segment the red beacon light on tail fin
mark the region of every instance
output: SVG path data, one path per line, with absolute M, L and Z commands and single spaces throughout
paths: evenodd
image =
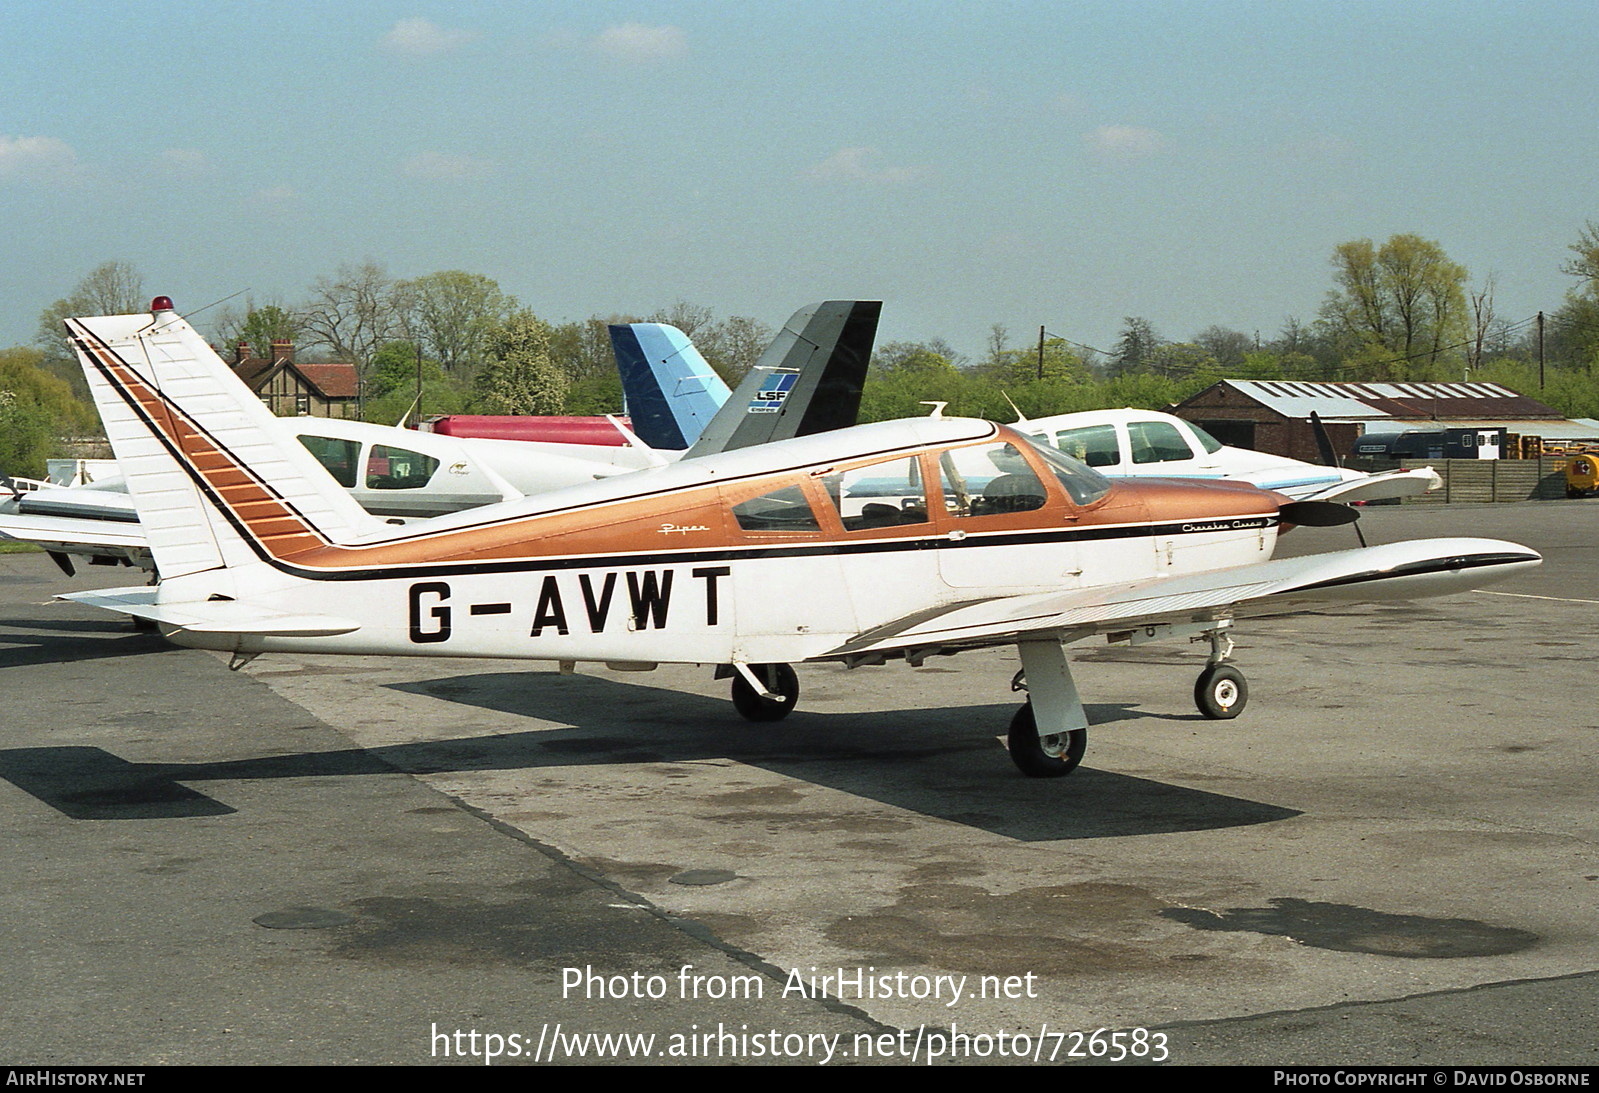
M 156 313 L 175 310 L 171 297 L 162 295 L 153 298 L 150 306 L 152 313 Z

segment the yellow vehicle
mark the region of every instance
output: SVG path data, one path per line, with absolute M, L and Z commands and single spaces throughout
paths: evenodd
M 1578 498 L 1599 492 L 1599 455 L 1591 454 L 1584 454 L 1573 457 L 1566 466 L 1566 494 L 1568 498 Z

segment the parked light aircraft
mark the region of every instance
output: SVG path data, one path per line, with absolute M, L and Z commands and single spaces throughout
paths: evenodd
M 796 310 L 741 385 L 740 399 L 729 404 L 727 389 L 684 334 L 662 323 L 611 326 L 625 393 L 636 409 L 632 445 L 614 446 L 459 437 L 350 420 L 305 417 L 278 420 L 370 514 L 392 518 L 422 518 L 513 499 L 657 465 L 680 458 L 691 443 L 706 451 L 853 424 L 880 310 L 878 302 L 830 301 Z M 38 543 L 71 576 L 71 555 L 87 556 L 93 564 L 127 564 L 154 568 L 145 535 L 123 479 L 114 475 L 89 487 L 45 488 L 13 501 L 0 496 L 0 535 Z M 829 400 L 825 409 L 811 405 L 819 395 Z M 699 442 L 708 426 L 716 439 Z M 640 440 L 639 429 L 656 443 Z
M 1131 408 L 1119 410 L 1098 410 L 1018 420 L 1016 427 L 1112 477 L 1137 476 L 1170 476 L 1243 481 L 1296 499 L 1347 502 L 1420 495 L 1442 486 L 1442 478 L 1430 468 L 1402 470 L 1371 474 L 1335 466 L 1322 466 L 1280 456 L 1223 445 L 1197 426 L 1173 415 Z
M 1326 500 L 1344 503 L 1416 496 L 1441 487 L 1442 479 L 1431 467 L 1374 474 L 1223 445 L 1198 426 L 1170 414 L 1129 408 L 1086 411 L 1027 420 L 1018 413 L 1017 428 L 1096 468 L 1109 477 L 1152 476 L 1239 480 L 1301 500 Z M 710 373 L 688 338 L 674 328 L 635 324 L 611 329 L 623 378 L 649 364 L 688 357 L 700 360 L 699 373 Z M 726 389 L 703 389 L 694 380 L 666 377 L 638 387 L 651 392 L 648 400 L 629 398 L 630 406 L 660 406 L 662 392 L 676 390 L 685 409 L 676 411 L 680 417 L 702 423 L 714 415 L 726 397 Z M 654 447 L 685 448 L 693 441 L 677 442 L 678 435 L 690 435 L 656 409 L 641 419 L 662 422 L 647 439 Z M 635 428 L 643 437 L 640 412 L 634 409 Z M 690 397 L 698 399 L 692 411 L 686 409 Z M 838 425 L 854 424 L 853 415 Z
M 1129 640 L 1182 636 L 1211 642 L 1210 661 L 1196 685 L 1196 702 L 1208 717 L 1236 716 L 1248 696 L 1243 676 L 1227 658 L 1235 619 L 1347 602 L 1425 596 L 1461 590 L 1539 565 L 1539 554 L 1514 542 L 1461 538 L 1406 542 L 1286 560 L 1270 560 L 1278 533 L 1287 525 L 1319 522 L 1331 505 L 1290 500 L 1240 483 L 1112 480 L 1011 428 L 981 421 L 923 418 L 859 426 L 725 452 L 399 527 L 384 525 L 333 485 L 304 447 L 284 441 L 267 412 L 176 312 L 66 321 L 164 579 L 157 587 L 73 593 L 64 597 L 152 621 L 177 644 L 233 652 L 235 665 L 272 651 L 494 657 L 649 668 L 663 662 L 718 664 L 744 717 L 775 721 L 793 709 L 799 690 L 791 661 L 833 661 L 856 667 L 1015 643 L 1030 697 L 1012 721 L 1008 741 L 1017 767 L 1037 777 L 1069 773 L 1082 757 L 1088 725 L 1064 647 L 1094 634 Z

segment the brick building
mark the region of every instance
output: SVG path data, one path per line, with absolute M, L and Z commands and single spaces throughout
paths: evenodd
M 254 357 L 248 343 L 240 342 L 235 348 L 232 368 L 276 415 L 357 418 L 358 378 L 356 367 L 348 363 L 299 364 L 295 360 L 295 348 L 292 342 L 273 340 L 267 358 Z
M 1174 406 L 1172 413 L 1202 427 L 1222 443 L 1312 462 L 1321 461 L 1310 414 L 1314 411 L 1325 425 L 1335 450 L 1343 456 L 1352 451 L 1356 439 L 1367 433 L 1388 433 L 1453 426 L 1502 426 L 1515 433 L 1552 434 L 1567 424 L 1558 410 L 1495 383 L 1374 382 L 1358 383 L 1226 379 Z

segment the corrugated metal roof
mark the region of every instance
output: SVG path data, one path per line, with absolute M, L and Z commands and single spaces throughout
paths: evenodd
M 1549 406 L 1495 383 L 1372 382 L 1362 383 L 1230 379 L 1219 381 L 1285 417 L 1304 419 L 1313 411 L 1322 419 L 1331 421 L 1370 422 L 1383 419 L 1468 419 L 1490 424 L 1501 419 L 1560 420 L 1562 415 Z

